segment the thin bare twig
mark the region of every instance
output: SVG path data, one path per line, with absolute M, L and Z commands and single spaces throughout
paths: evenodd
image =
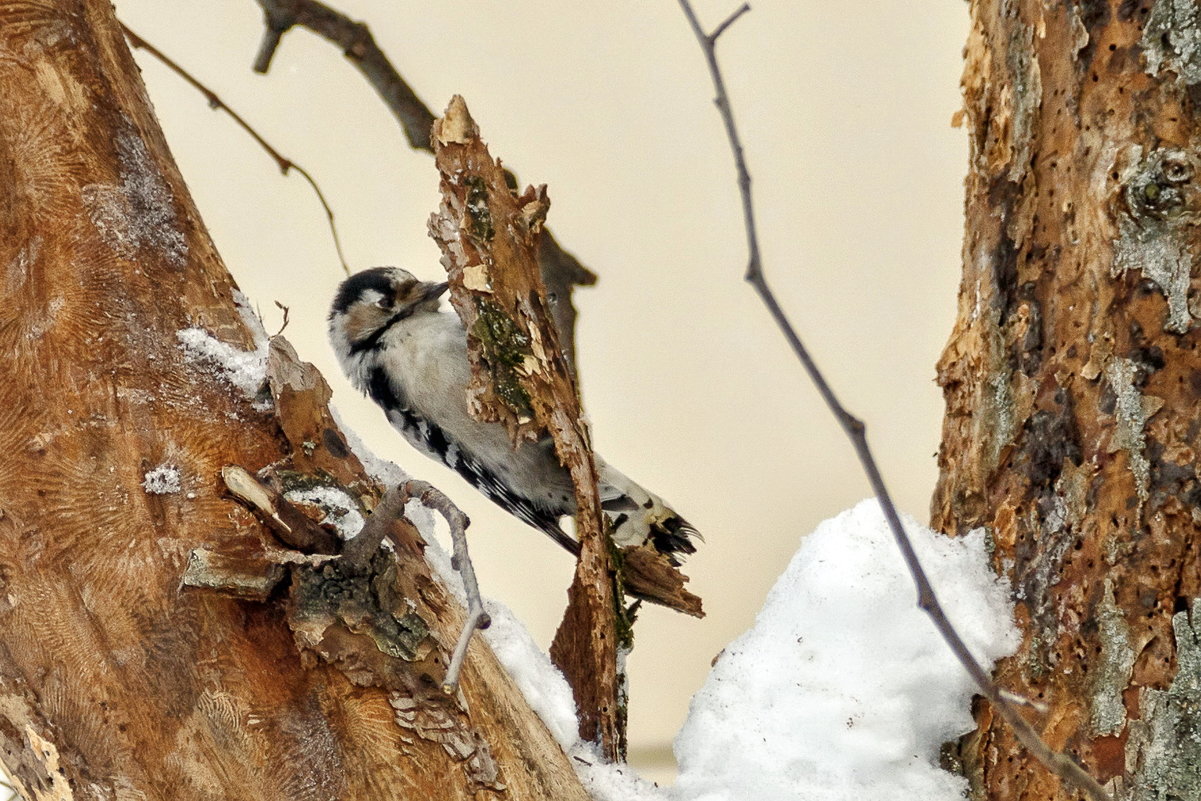
M 287 327 L 290 321 L 290 308 L 275 299 L 274 304 L 282 311 L 282 321 L 280 327 L 274 336 L 280 336 Z
M 709 34 L 706 37 L 706 41 L 711 45 L 715 44 L 718 38 L 735 22 L 744 14 L 749 12 L 751 8 L 749 3 L 745 3 L 733 12 Z
M 442 685 L 443 693 L 452 694 L 456 691 L 470 640 L 475 630 L 487 628 L 492 622 L 484 608 L 473 566 L 468 553 L 466 530 L 470 523 L 469 518 L 441 491 L 427 482 L 419 480 L 411 480 L 407 482 L 410 495 L 427 507 L 438 512 L 446 521 L 450 531 L 453 547 L 452 567 L 459 572 L 462 579 L 467 600 L 467 611 L 465 620 Z
M 294 169 L 312 188 L 326 214 L 335 249 L 344 272 L 349 276 L 350 270 L 342 249 L 333 211 L 318 184 L 307 170 L 281 154 L 240 115 L 231 108 L 213 91 L 172 59 L 121 23 L 121 27 L 132 47 L 144 50 L 171 70 L 202 94 L 213 109 L 223 111 L 259 145 L 276 163 L 283 175 Z
M 929 615 L 939 633 L 982 693 L 1012 728 L 1019 740 L 1033 756 L 1056 775 L 1088 793 L 1096 801 L 1112 801 L 1100 783 L 1069 757 L 1051 749 L 992 681 L 989 675 L 974 658 L 947 617 L 905 531 L 868 444 L 863 422 L 845 409 L 795 331 L 766 282 L 762 269 L 751 190 L 751 178 L 716 54 L 717 38 L 750 7 L 745 4 L 731 15 L 712 33 L 705 32 L 688 0 L 678 1 L 705 56 L 716 93 L 715 103 L 721 116 L 734 157 L 742 203 L 749 257 L 745 278 L 756 290 L 823 399 L 851 441 L 918 590 L 918 606 Z

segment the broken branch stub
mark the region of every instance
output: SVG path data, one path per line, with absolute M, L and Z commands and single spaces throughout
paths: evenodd
M 599 741 L 608 757 L 620 756 L 624 734 L 618 701 L 616 612 L 618 604 L 598 494 L 596 466 L 577 391 L 550 314 L 537 260 L 540 233 L 549 205 L 545 187 L 529 188 L 517 195 L 508 188 L 503 168 L 488 152 L 462 98 L 455 95 L 443 117 L 434 122 L 432 140 L 444 199 L 429 223 L 431 234 L 442 250 L 451 285 L 451 301 L 468 333 L 468 357 L 473 371 L 467 399 L 471 414 L 482 421 L 497 421 L 506 426 L 515 445 L 523 440 L 537 440 L 549 432 L 560 460 L 571 474 L 577 505 L 577 531 L 582 545 L 567 613 L 550 652 L 570 682 L 580 714 L 581 737 Z

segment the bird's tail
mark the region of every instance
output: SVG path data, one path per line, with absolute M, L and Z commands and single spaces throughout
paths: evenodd
M 607 464 L 598 455 L 599 489 L 602 509 L 609 518 L 612 540 L 623 550 L 623 579 L 630 594 L 701 617 L 701 599 L 682 588 L 688 578 L 677 570 L 686 556 L 697 551 L 693 539 L 703 539 L 697 530 L 658 496 L 647 490 Z
M 613 541 L 621 548 L 649 544 L 670 559 L 672 565 L 679 565 L 684 557 L 697 551 L 692 538 L 703 539 L 697 530 L 658 496 L 652 493 L 597 457 L 601 506 L 610 520 Z

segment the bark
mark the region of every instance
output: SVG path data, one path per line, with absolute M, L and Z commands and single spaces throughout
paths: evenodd
M 963 86 L 971 159 L 966 186 L 967 225 L 958 321 L 938 368 L 947 406 L 932 520 L 954 534 L 984 525 L 996 543 L 995 564 L 1012 580 L 1024 643 L 996 672 L 1002 686 L 1046 706 L 1046 712 L 1028 712 L 1050 745 L 1075 757 L 1122 798 L 1197 798 L 1201 792 L 1201 747 L 1194 710 L 1201 701 L 1201 573 L 1198 562 L 1201 493 L 1196 468 L 1201 430 L 1201 369 L 1193 263 L 1201 242 L 1198 228 L 1197 85 L 1201 80 L 1201 20 L 1194 3 L 1157 0 L 1044 3 L 1039 0 L 973 0 Z M 1076 798 L 1023 752 L 986 704 L 979 704 L 977 732 L 962 742 L 961 755 L 976 797 L 1015 799 Z
M 395 548 L 356 573 L 330 552 L 341 546 L 328 525 L 347 510 L 287 502 L 288 489 L 322 487 L 343 492 L 348 505 L 365 514 L 380 497 L 327 413 L 328 386 L 279 339 L 271 345 L 268 391 L 235 386 L 197 350 L 225 348 L 247 360 L 268 357 L 235 302 L 235 288 L 209 241 L 152 114 L 137 72 L 106 0 L 62 0 L 54 4 L 0 1 L 0 365 L 0 582 L 0 755 L 26 798 L 380 799 L 586 798 L 565 758 L 481 641 L 473 644 L 459 696 L 445 697 L 437 688 L 462 618 L 459 608 L 427 571 L 418 532 L 402 517 L 391 526 Z M 267 486 L 234 466 L 266 471 Z
M 476 419 L 503 423 L 515 442 L 551 436 L 560 462 L 569 470 L 575 490 L 577 531 L 581 548 L 567 609 L 550 654 L 569 680 L 579 710 L 581 738 L 598 741 L 609 759 L 624 758 L 625 720 L 617 670 L 618 618 L 623 613 L 599 500 L 597 469 L 576 388 L 550 314 L 538 268 L 539 237 L 549 206 L 545 185 L 515 196 L 498 161 L 492 159 L 462 98 L 456 96 L 432 128 L 435 157 L 442 179 L 443 204 L 430 221 L 430 231 L 442 250 L 452 286 L 451 300 L 469 334 L 468 353 L 473 375 L 467 402 Z

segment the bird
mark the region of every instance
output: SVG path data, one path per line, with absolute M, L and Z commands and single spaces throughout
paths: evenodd
M 329 339 L 340 365 L 352 384 L 382 408 L 393 427 L 417 450 L 451 468 L 501 508 L 542 532 L 573 554 L 579 554 L 580 544 L 559 525 L 562 518 L 576 514 L 575 494 L 568 470 L 560 464 L 550 436 L 514 445 L 500 423 L 477 421 L 468 412 L 467 389 L 471 378 L 465 330 L 458 315 L 440 310 L 440 301 L 449 283 L 421 281 L 404 268 L 378 267 L 360 271 L 340 283 L 328 316 Z M 609 521 L 611 538 L 618 547 L 649 545 L 675 567 L 696 550 L 693 538 L 700 539 L 698 531 L 659 497 L 625 476 L 596 455 L 598 486 L 602 509 Z M 649 593 L 646 599 L 662 602 Z

